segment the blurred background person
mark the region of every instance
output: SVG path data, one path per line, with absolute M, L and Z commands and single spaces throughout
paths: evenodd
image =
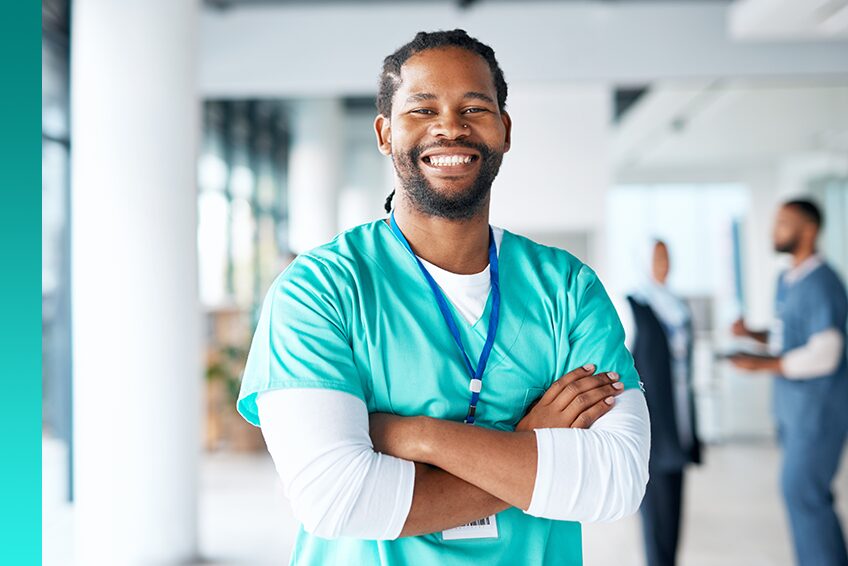
M 686 303 L 669 289 L 667 282 L 670 269 L 669 249 L 665 242 L 657 239 L 652 245 L 650 270 L 639 289 L 627 297 L 633 316 L 633 331 L 629 340 L 636 367 L 643 382 L 651 419 L 650 478 L 640 510 L 647 566 L 671 566 L 675 565 L 680 532 L 684 477 L 684 470 L 689 463 L 701 463 L 701 445 L 697 432 L 692 381 L 692 318 Z
M 736 355 L 730 359 L 740 369 L 775 374 L 774 409 L 783 456 L 781 484 L 791 526 L 797 562 L 801 565 L 848 566 L 848 555 L 839 519 L 835 511 L 831 485 L 837 472 L 848 429 L 848 362 L 845 345 L 848 304 L 845 286 L 837 273 L 817 252 L 817 239 L 823 223 L 822 213 L 811 200 L 794 200 L 785 203 L 778 212 L 773 235 L 775 251 L 792 255 L 792 267 L 779 276 L 777 288 L 774 326 L 769 332 L 750 330 L 741 319 L 734 324 L 732 333 L 767 345 L 771 356 Z

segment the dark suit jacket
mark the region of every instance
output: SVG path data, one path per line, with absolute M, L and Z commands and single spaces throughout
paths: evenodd
M 651 307 L 636 300 L 631 295 L 627 298 L 633 313 L 636 330 L 636 337 L 631 350 L 637 370 L 644 384 L 646 400 L 650 414 L 651 443 L 650 458 L 650 469 L 669 472 L 682 470 L 687 463 L 701 463 L 701 444 L 697 434 L 694 401 L 691 384 L 691 370 L 688 391 L 689 412 L 694 441 L 691 446 L 683 446 L 679 437 L 676 421 L 675 402 L 672 374 L 672 358 L 666 331 Z M 691 369 L 691 343 L 689 349 L 688 362 Z

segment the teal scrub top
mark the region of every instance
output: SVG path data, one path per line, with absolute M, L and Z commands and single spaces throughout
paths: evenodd
M 386 412 L 404 416 L 422 415 L 461 422 L 467 413 L 469 397 L 469 374 L 431 292 L 413 257 L 382 219 L 341 233 L 334 240 L 298 257 L 273 283 L 265 299 L 243 377 L 237 409 L 248 422 L 261 427 L 256 404 L 257 393 L 282 388 L 323 388 L 347 392 L 365 401 L 369 412 Z M 587 363 L 595 363 L 600 371 L 618 371 L 627 390 L 639 386 L 639 378 L 624 343 L 624 332 L 614 307 L 594 271 L 569 253 L 505 231 L 499 251 L 501 301 L 499 330 L 485 371 L 475 425 L 511 432 L 530 406 L 559 376 Z M 536 518 L 512 507 L 497 515 L 499 538 L 443 540 L 441 532 L 383 542 L 342 537 L 330 541 L 299 530 L 290 563 L 300 565 L 345 564 L 447 566 L 476 563 L 488 565 L 582 565 L 582 539 L 580 523 Z M 470 359 L 477 360 L 485 341 L 491 304 L 491 295 L 480 320 L 471 325 L 454 309 L 453 314 Z

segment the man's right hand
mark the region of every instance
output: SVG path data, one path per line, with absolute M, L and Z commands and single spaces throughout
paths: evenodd
M 745 323 L 743 318 L 739 318 L 732 324 L 731 331 L 734 336 L 749 338 L 761 343 L 768 343 L 769 336 L 769 332 L 755 331 L 750 329 Z
M 624 391 L 624 385 L 618 381 L 620 377 L 614 372 L 594 374 L 595 367 L 591 363 L 570 372 L 553 383 L 516 426 L 516 431 L 531 431 L 538 428 L 588 428 L 599 418 L 608 412 L 614 404 L 614 397 Z
M 751 334 L 750 330 L 747 328 L 743 320 L 745 319 L 739 318 L 732 324 L 731 331 L 734 336 L 741 337 L 749 337 Z

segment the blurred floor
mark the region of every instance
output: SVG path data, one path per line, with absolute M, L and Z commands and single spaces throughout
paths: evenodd
M 269 456 L 263 454 L 215 453 L 204 455 L 201 466 L 199 525 L 199 542 L 203 566 L 267 566 L 287 564 L 293 538 L 297 527 Z M 72 564 L 73 538 L 73 507 L 61 501 L 65 488 L 64 465 L 65 452 L 63 444 L 44 438 L 42 455 L 42 566 L 68 566 Z
M 738 443 L 709 447 L 706 456 L 706 465 L 691 469 L 685 479 L 685 512 L 679 564 L 683 566 L 791 566 L 793 562 L 788 527 L 778 489 L 779 453 L 775 445 L 764 443 Z M 641 535 L 638 515 L 609 525 L 589 525 L 584 528 L 585 566 L 616 564 L 620 566 L 643 566 Z M 848 527 L 848 454 L 846 454 L 834 486 L 843 527 Z
M 688 566 L 792 566 L 791 551 L 786 522 L 777 487 L 779 453 L 774 446 L 764 443 L 732 444 L 708 449 L 708 465 L 693 470 L 687 477 L 686 493 L 687 503 L 680 565 Z M 200 547 L 207 566 L 265 566 L 286 564 L 296 526 L 269 458 L 263 455 L 214 454 L 205 456 L 202 467 L 200 523 Z M 70 564 L 73 520 L 71 508 L 60 503 L 63 487 L 61 470 L 64 456 L 61 445 L 45 440 L 43 453 L 43 566 L 66 566 Z M 638 518 L 630 517 L 614 524 L 585 526 L 585 566 L 639 566 L 643 564 Z M 848 462 L 844 461 L 835 485 L 841 517 L 848 517 Z

